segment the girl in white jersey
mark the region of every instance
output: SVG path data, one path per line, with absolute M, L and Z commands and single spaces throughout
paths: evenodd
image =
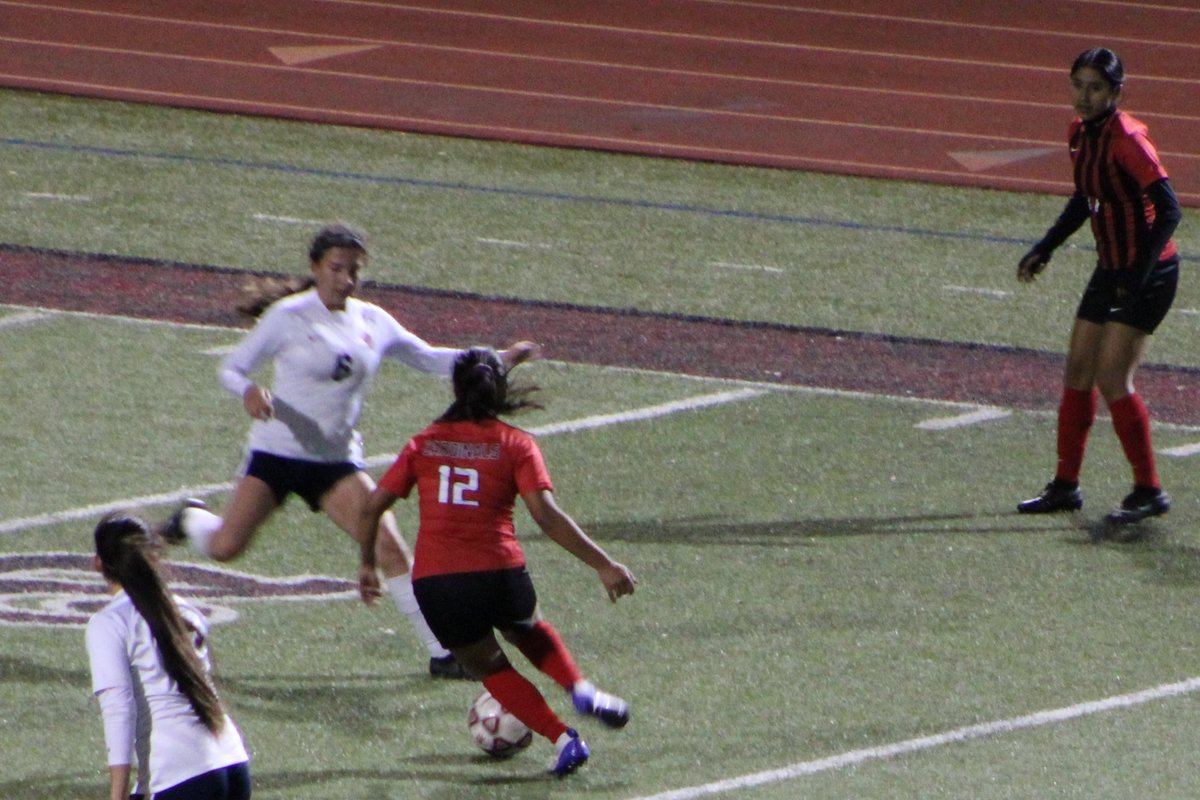
M 93 687 L 101 705 L 110 776 L 109 800 L 127 800 L 133 752 L 138 751 L 137 796 L 152 796 L 157 800 L 245 800 L 251 796 L 248 756 L 239 732 L 223 707 L 209 677 L 206 620 L 195 607 L 170 593 L 157 567 L 158 546 L 149 527 L 138 518 L 110 514 L 95 528 L 95 568 L 103 575 L 114 598 L 90 619 L 85 633 Z
M 320 230 L 310 245 L 311 287 L 278 300 L 267 307 L 257 325 L 221 364 L 218 376 L 223 387 L 241 399 L 246 413 L 253 418 L 243 473 L 221 518 L 210 512 L 198 501 L 190 501 L 164 526 L 163 535 L 171 542 L 187 537 L 198 552 L 220 561 L 230 560 L 245 550 L 254 534 L 292 492 L 301 496 L 313 511 L 324 511 L 336 525 L 357 539 L 357 519 L 375 483 L 364 470 L 362 439 L 356 429 L 366 390 L 385 356 L 428 373 L 448 376 L 459 349 L 432 346 L 403 327 L 384 309 L 353 297 L 368 256 L 362 233 L 343 225 L 332 225 Z M 430 631 L 413 596 L 410 575 L 411 555 L 391 514 L 380 521 L 378 557 L 385 584 L 398 608 L 410 621 L 430 652 L 430 673 L 435 677 L 465 677 L 459 665 Z M 522 341 L 503 353 L 513 366 L 535 354 L 535 345 Z M 274 379 L 270 390 L 256 382 L 251 375 L 266 361 L 274 362 Z

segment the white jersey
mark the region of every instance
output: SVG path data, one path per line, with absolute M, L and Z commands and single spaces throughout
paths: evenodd
M 363 446 L 356 428 L 367 388 L 385 355 L 425 372 L 449 377 L 458 349 L 435 347 L 408 331 L 381 307 L 355 298 L 348 299 L 344 311 L 331 311 L 322 302 L 313 288 L 281 299 L 268 308 L 256 326 L 223 361 L 219 370 L 221 384 L 240 399 L 252 382 L 250 374 L 266 360 L 273 360 L 274 375 L 271 389 L 275 413 L 272 419 L 252 423 L 247 447 L 285 457 L 324 462 L 350 462 L 363 467 Z
M 207 772 L 249 760 L 240 733 L 227 715 L 220 736 L 214 736 L 199 720 L 189 702 L 163 668 L 156 643 L 147 624 L 123 590 L 89 620 L 85 634 L 95 695 L 112 690 L 128 700 L 126 709 L 102 703 L 106 717 L 105 731 L 109 765 L 131 764 L 133 729 L 138 731 L 139 786 L 145 788 L 148 768 L 150 792 L 157 792 Z M 207 621 L 195 607 L 177 596 L 176 603 L 182 615 L 198 632 L 198 650 L 206 671 L 210 666 L 203 640 L 207 635 Z M 135 721 L 137 725 L 113 724 L 108 715 Z M 147 764 L 143 749 L 147 743 L 149 751 Z M 148 742 L 141 739 L 148 729 Z

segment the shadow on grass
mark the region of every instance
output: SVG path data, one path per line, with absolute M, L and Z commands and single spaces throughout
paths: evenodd
M 896 534 L 977 534 L 1000 533 L 1045 533 L 1048 529 L 1043 526 L 1032 528 L 1024 526 L 1028 519 L 996 511 L 954 512 L 927 514 L 753 521 L 725 518 L 694 518 L 621 522 L 599 522 L 584 527 L 599 540 L 652 543 L 772 545 L 791 540 L 795 544 L 810 539 Z
M 0 654 L 0 683 L 57 684 L 90 686 L 90 672 L 86 669 L 64 669 L 21 657 Z M 0 798 L 10 796 L 0 794 Z

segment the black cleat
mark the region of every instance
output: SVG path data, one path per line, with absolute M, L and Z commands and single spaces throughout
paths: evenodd
M 189 498 L 183 502 L 179 508 L 171 515 L 158 531 L 160 537 L 169 544 L 176 545 L 186 541 L 187 537 L 182 525 L 182 517 L 185 510 L 191 508 L 207 509 L 207 505 L 201 500 L 197 498 Z
M 1158 487 L 1140 486 L 1135 486 L 1132 492 L 1124 498 L 1119 508 L 1107 515 L 1106 519 L 1108 523 L 1115 525 L 1127 525 L 1139 522 L 1149 517 L 1162 515 L 1169 511 L 1171 504 L 1169 496 Z
M 1024 501 L 1018 504 L 1017 509 L 1019 513 L 1040 514 L 1080 510 L 1083 504 L 1083 495 L 1077 484 L 1071 483 L 1055 477 L 1043 490 L 1038 496 Z
M 454 680 L 471 680 L 472 678 L 454 656 L 450 654 L 443 657 L 430 657 L 429 671 L 431 678 L 440 678 Z

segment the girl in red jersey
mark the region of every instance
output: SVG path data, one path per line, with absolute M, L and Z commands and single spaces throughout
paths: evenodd
M 594 715 L 610 727 L 624 727 L 630 715 L 626 701 L 598 690 L 584 677 L 554 627 L 540 616 L 534 589 L 513 525 L 514 502 L 519 495 L 542 532 L 596 571 L 611 601 L 634 591 L 636 580 L 627 567 L 612 560 L 555 502 L 552 484 L 539 448 L 531 435 L 499 420 L 497 415 L 536 405 L 526 397 L 532 389 L 510 391 L 503 359 L 492 349 L 474 348 L 457 357 L 452 372 L 455 400 L 438 420 L 410 440 L 368 499 L 359 524 L 361 548 L 360 588 L 367 603 L 379 595 L 374 542 L 380 517 L 415 486 L 418 490 L 420 519 L 414 554 L 413 587 L 422 613 L 439 640 L 500 703 L 535 732 L 555 743 L 557 753 L 550 772 L 563 777 L 585 763 L 590 753 L 582 739 L 555 714 L 537 688 L 513 668 L 495 635 L 496 629 L 540 670 L 569 692 L 577 712 Z
M 1134 389 L 1133 378 L 1151 336 L 1174 302 L 1180 259 L 1171 237 L 1181 218 L 1180 206 L 1144 124 L 1117 108 L 1124 82 L 1124 67 L 1113 51 L 1094 47 L 1077 56 L 1070 73 L 1070 91 L 1078 118 L 1069 125 L 1069 146 L 1076 189 L 1056 222 L 1018 264 L 1018 280 L 1030 283 L 1046 266 L 1054 250 L 1090 219 L 1099 261 L 1082 297 L 1070 338 L 1058 419 L 1056 476 L 1038 496 L 1017 505 L 1021 513 L 1045 513 L 1080 509 L 1083 501 L 1079 480 L 1088 434 L 1097 412 L 1097 389 L 1107 405 L 1116 432 L 1133 472 L 1134 489 L 1106 519 L 1115 524 L 1131 523 L 1169 511 L 1170 502 L 1156 474 L 1148 411 Z

